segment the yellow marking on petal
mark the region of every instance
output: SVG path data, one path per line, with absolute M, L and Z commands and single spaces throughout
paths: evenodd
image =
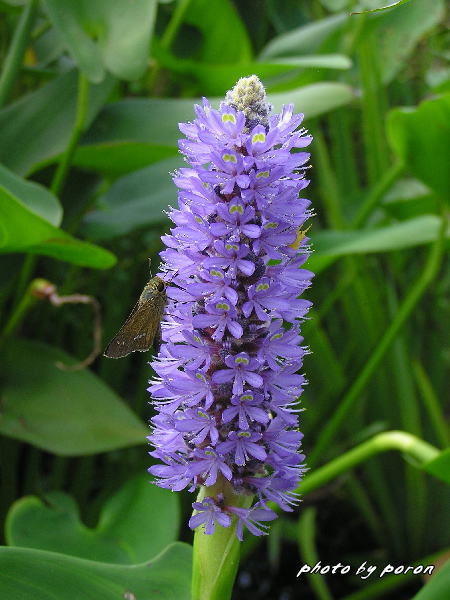
M 260 132 L 253 135 L 252 140 L 252 144 L 260 143 L 264 143 L 266 141 L 266 137 L 265 133 Z
M 232 214 L 236 212 L 242 215 L 244 211 L 244 210 L 243 206 L 239 205 L 231 205 L 229 209 L 230 214 Z
M 282 333 L 278 333 L 276 334 L 275 334 L 270 338 L 272 342 L 274 340 L 280 339 L 284 336 L 283 335 Z
M 269 177 L 269 171 L 261 171 L 256 174 L 256 178 L 258 179 L 262 177 L 267 178 Z
M 243 357 L 238 357 L 240 358 L 236 358 L 235 361 L 236 364 L 242 364 L 247 365 L 249 364 L 249 360 Z
M 195 215 L 195 219 L 197 223 L 202 224 L 203 224 L 203 220 L 200 218 L 202 217 L 196 216 Z
M 265 229 L 274 229 L 278 228 L 278 223 L 272 222 L 268 222 L 270 223 L 266 223 L 264 226 Z
M 206 381 L 205 377 L 201 373 L 197 373 L 196 376 L 196 378 L 204 382 Z
M 233 244 L 229 243 L 225 245 L 225 248 L 228 250 L 233 250 L 238 251 L 239 247 L 235 244 Z
M 241 395 L 240 398 L 241 401 L 248 401 L 253 399 L 253 395 L 249 394 L 245 395 Z
M 200 410 L 198 410 L 197 413 L 198 416 L 202 418 L 208 418 L 208 414 Z
M 200 337 L 194 335 L 193 338 L 195 342 L 199 343 L 201 342 L 201 338 L 198 338 Z
M 237 123 L 236 122 L 235 116 L 233 114 L 229 113 L 225 113 L 222 115 L 222 119 L 223 123 L 230 122 L 233 124 Z
M 223 279 L 224 276 L 222 272 L 220 271 L 214 270 L 210 270 L 210 272 L 211 276 L 215 277 L 219 277 Z
M 217 309 L 222 309 L 227 311 L 231 308 L 230 307 L 227 303 L 221 302 L 223 303 L 217 303 L 216 306 Z
M 262 291 L 267 291 L 269 288 L 269 284 L 265 283 L 260 283 L 256 288 L 256 290 L 257 292 Z
M 249 438 L 251 436 L 250 432 L 240 432 L 238 433 L 238 437 L 244 438 L 242 437 Z
M 293 243 L 287 246 L 295 250 L 298 250 L 301 243 L 305 237 L 312 225 L 309 225 L 304 231 L 300 228 L 298 229 L 296 234 L 296 238 Z
M 222 159 L 226 162 L 231 162 L 235 164 L 237 163 L 237 159 L 235 155 L 226 153 L 222 155 Z

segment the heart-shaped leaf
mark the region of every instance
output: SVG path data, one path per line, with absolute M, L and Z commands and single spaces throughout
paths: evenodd
M 0 253 L 23 252 L 27 253 L 45 255 L 83 266 L 88 266 L 94 268 L 109 268 L 117 261 L 111 252 L 87 242 L 78 240 L 53 225 L 40 215 L 44 213 L 54 220 L 58 220 L 61 214 L 56 200 L 49 192 L 37 185 L 21 181 L 8 173 L 5 169 L 0 168 Z M 23 198 L 15 194 L 20 193 Z
M 91 454 L 144 443 L 149 430 L 113 391 L 89 370 L 75 371 L 61 370 L 55 363 L 73 364 L 77 362 L 61 350 L 42 343 L 26 340 L 14 340 L 9 345 L 2 356 L 0 431 L 5 435 L 28 442 L 38 447 L 59 455 L 74 456 Z
M 176 541 L 179 524 L 179 510 L 178 495 L 150 483 L 148 474 L 141 474 L 131 479 L 111 498 L 104 504 L 97 527 L 93 529 L 86 527 L 80 520 L 78 507 L 71 497 L 61 492 L 53 492 L 45 495 L 44 501 L 34 496 L 25 497 L 15 502 L 8 513 L 5 532 L 8 545 L 40 549 L 108 563 L 133 564 L 142 562 L 162 551 L 169 544 Z
M 150 41 L 156 14 L 157 0 L 136 0 L 124 3 L 123 0 L 53 0 L 44 0 L 44 4 L 55 27 L 59 32 L 72 56 L 90 81 L 98 83 L 103 80 L 106 69 L 119 78 L 129 80 L 137 79 L 143 74 L 148 64 Z
M 0 110 L 0 162 L 15 172 L 25 176 L 51 162 L 64 151 L 68 143 L 75 119 L 77 95 L 77 72 L 73 70 L 58 77 L 10 105 Z M 115 83 L 114 78 L 108 77 L 101 84 L 89 86 L 89 101 L 86 126 L 90 124 L 110 93 Z
M 0 547 L 0 598 L 20 600 L 53 600 L 57 598 L 67 600 L 190 600 L 191 559 L 192 550 L 189 545 L 178 542 L 169 546 L 159 555 L 144 563 L 136 565 L 119 565 L 97 562 L 45 551 L 22 548 Z
M 18 199 L 33 213 L 41 217 L 56 227 L 60 225 L 62 218 L 62 208 L 56 196 L 44 187 L 34 182 L 28 181 L 19 177 L 2 165 L 0 163 L 0 188 L 7 192 L 12 196 Z
M 155 224 L 167 221 L 167 217 L 164 211 L 173 203 L 176 196 L 176 191 L 170 175 L 175 169 L 184 166 L 180 157 L 175 157 L 154 164 L 119 178 L 99 201 L 100 209 L 87 214 L 83 223 L 83 231 L 90 237 L 96 240 L 103 240 L 125 235 L 135 229 L 148 227 Z
M 279 57 L 307 55 L 309 53 L 317 51 L 322 43 L 332 34 L 338 30 L 350 16 L 345 13 L 330 16 L 296 28 L 272 38 L 268 44 L 264 47 L 259 56 L 260 60 L 266 60 Z
M 398 154 L 414 175 L 420 178 L 436 193 L 446 200 L 450 195 L 450 170 L 448 166 L 448 145 L 450 137 L 450 94 L 446 94 L 439 97 L 424 101 L 416 108 L 400 108 L 392 110 L 388 116 L 387 126 L 389 138 L 394 151 Z

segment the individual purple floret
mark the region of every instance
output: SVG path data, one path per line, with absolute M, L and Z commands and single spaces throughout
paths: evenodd
M 149 468 L 159 486 L 176 491 L 204 486 L 189 523 L 191 528 L 203 527 L 205 534 L 213 534 L 217 524 L 223 528 L 235 523 L 237 537 L 242 540 L 244 525 L 253 535 L 263 535 L 276 515 L 266 504 L 274 500 L 282 509 L 290 512 L 298 501 L 295 491 L 305 469 L 303 455 L 299 453 L 302 435 L 298 430 L 299 397 L 307 380 L 300 372 L 306 349 L 299 329 L 311 303 L 298 297 L 310 284 L 313 274 L 302 267 L 309 254 L 308 239 L 301 227 L 310 216 L 309 201 L 298 195 L 308 184 L 303 168 L 310 155 L 301 150 L 312 140 L 300 126 L 304 115 L 293 113 L 293 105 L 284 106 L 280 114 L 271 115 L 262 84 L 256 76 L 240 79 L 217 111 L 204 99 L 201 106 L 195 106 L 196 120 L 179 125 L 185 137 L 178 145 L 189 165 L 173 175 L 178 190 L 178 207 L 170 209 L 169 216 L 175 226 L 162 238 L 166 248 L 161 254 L 163 265 L 161 276 L 168 282 L 168 301 L 160 351 L 152 364 L 157 376 L 149 388 L 157 411 L 149 440 L 155 449 L 150 453 L 162 463 Z

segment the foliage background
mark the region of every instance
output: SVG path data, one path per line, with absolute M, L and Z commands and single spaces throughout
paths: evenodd
M 448 447 L 449 300 L 448 233 L 444 206 L 449 197 L 450 88 L 445 3 L 440 0 L 411 0 L 385 11 L 350 15 L 351 11 L 379 8 L 383 2 L 340 0 L 163 0 L 95 0 L 0 0 L 0 52 L 3 68 L 0 80 L 0 227 L 1 391 L 0 422 L 1 516 L 7 520 L 0 560 L 9 577 L 0 576 L 0 589 L 11 598 L 46 598 L 48 590 L 62 589 L 69 600 L 86 584 L 86 597 L 107 598 L 130 577 L 125 565 L 143 563 L 163 551 L 150 575 L 136 567 L 133 584 L 147 598 L 152 584 L 162 598 L 187 598 L 191 535 L 186 526 L 191 496 L 161 491 L 147 484 L 146 422 L 151 415 L 145 384 L 151 375 L 147 355 L 134 355 L 116 362 L 100 357 L 87 370 L 63 371 L 54 362 L 75 363 L 91 352 L 93 321 L 92 306 L 68 304 L 57 307 L 36 294 L 44 279 L 57 287 L 59 295 L 84 294 L 99 299 L 106 342 L 128 314 L 148 277 L 147 257 L 156 271 L 161 234 L 168 229 L 164 209 L 177 200 L 169 173 L 182 164 L 177 151 L 177 122 L 193 119 L 193 100 L 203 95 L 219 100 L 239 77 L 255 73 L 261 77 L 276 109 L 284 102 L 295 102 L 313 136 L 310 196 L 317 212 L 310 231 L 315 252 L 308 267 L 317 273 L 309 296 L 316 308 L 302 329 L 311 353 L 305 365 L 309 383 L 303 397 L 304 448 L 312 471 L 383 431 L 400 429 L 443 449 Z M 449 538 L 448 487 L 392 452 L 371 458 L 305 497 L 299 513 L 280 518 L 263 544 L 246 543 L 234 598 L 244 598 L 409 598 L 425 583 L 418 577 L 362 581 L 353 577 L 295 579 L 299 564 L 319 558 L 323 564 L 408 564 L 433 561 L 448 550 Z M 441 480 L 450 471 L 447 450 L 437 471 Z M 39 592 L 19 576 L 25 565 Z M 46 574 L 49 560 L 54 569 L 51 581 Z M 427 598 L 444 598 L 432 589 Z

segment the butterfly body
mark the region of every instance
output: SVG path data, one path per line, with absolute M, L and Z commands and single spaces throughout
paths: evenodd
M 158 277 L 153 277 L 148 282 L 144 288 L 135 307 L 119 331 L 107 347 L 103 355 L 110 358 L 120 358 L 136 351 L 145 352 L 160 339 L 160 325 L 164 312 L 167 301 L 166 288 L 166 284 L 164 280 Z

